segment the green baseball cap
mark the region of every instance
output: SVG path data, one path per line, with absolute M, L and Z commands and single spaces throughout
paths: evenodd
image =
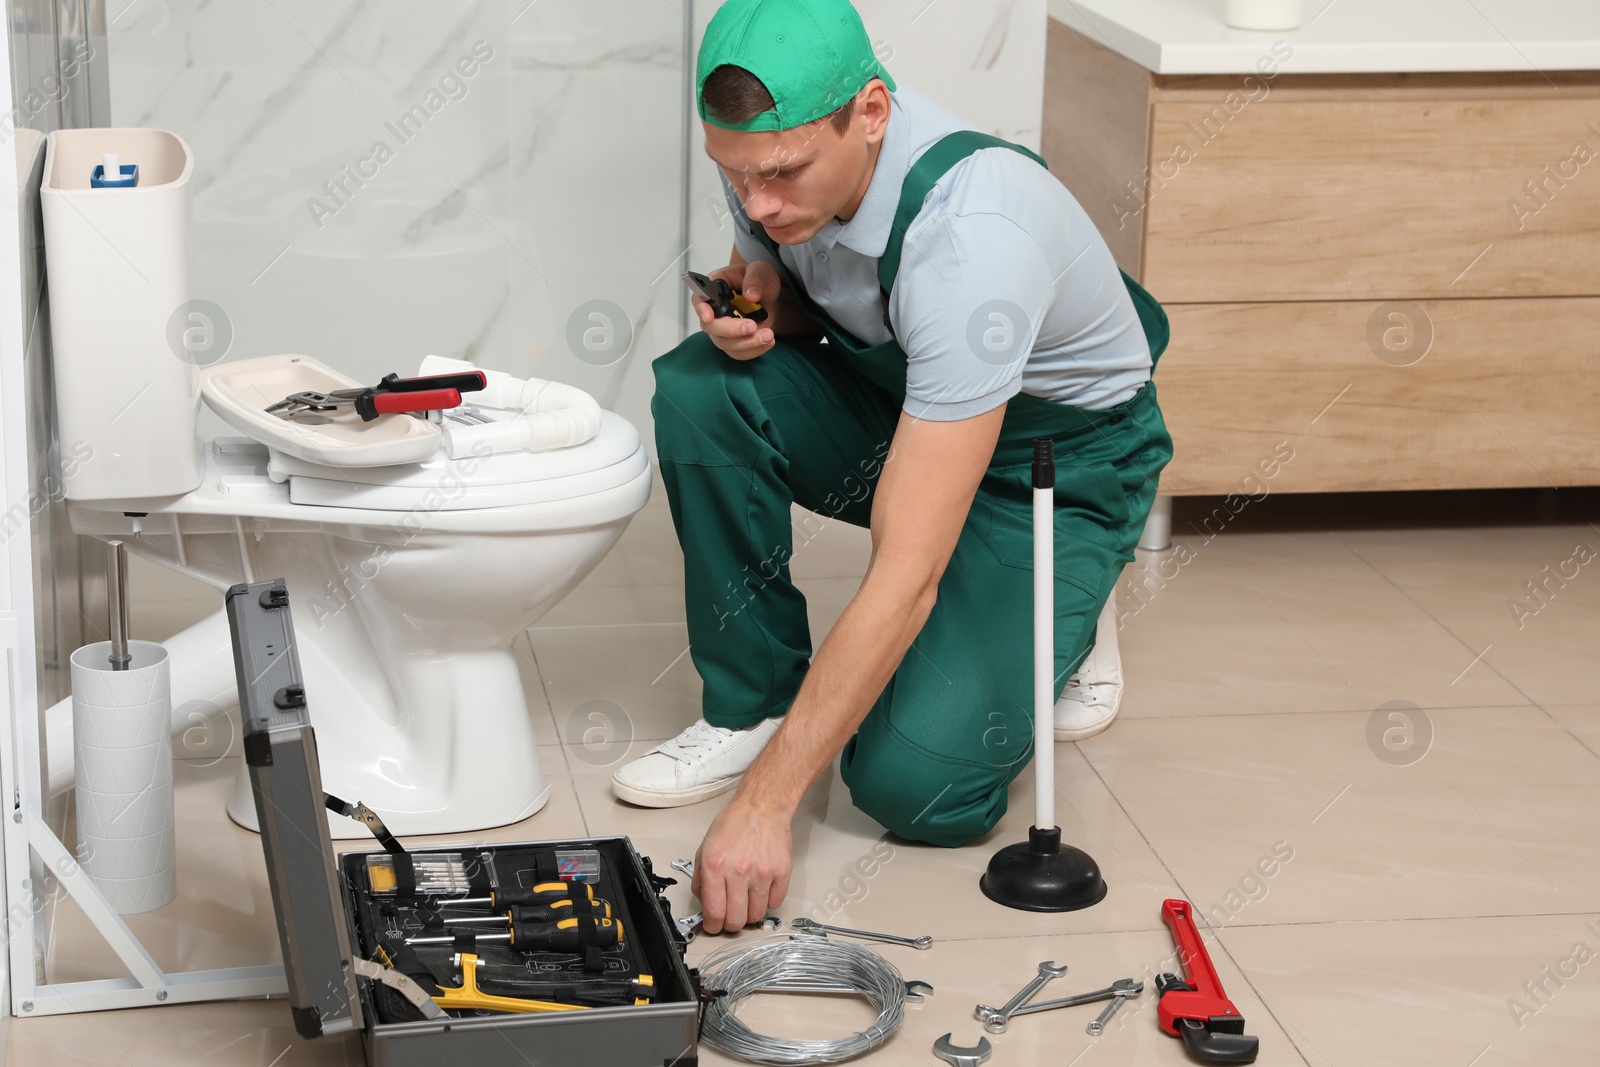
M 772 131 L 790 129 L 829 115 L 847 102 L 873 78 L 880 78 L 892 92 L 896 86 L 874 53 L 859 14 L 848 0 L 727 0 L 713 16 L 702 41 L 697 64 L 696 93 L 700 118 L 714 125 L 736 131 Z M 705 81 L 712 72 L 723 65 L 742 67 L 761 81 L 774 99 L 775 107 L 738 124 L 725 123 L 708 114 L 702 95 Z

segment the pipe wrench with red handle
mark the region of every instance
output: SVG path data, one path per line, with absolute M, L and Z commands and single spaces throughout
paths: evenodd
M 1191 905 L 1187 900 L 1169 899 L 1163 902 L 1162 915 L 1177 944 L 1179 960 L 1189 980 L 1170 973 L 1159 974 L 1154 981 L 1159 991 L 1158 1018 L 1161 1028 L 1169 1034 L 1181 1037 L 1195 1060 L 1208 1064 L 1253 1064 L 1259 1051 L 1259 1038 L 1244 1035 L 1244 1019 L 1226 995 L 1194 922 Z

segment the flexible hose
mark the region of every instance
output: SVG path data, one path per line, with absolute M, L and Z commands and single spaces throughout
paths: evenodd
M 518 379 L 501 371 L 483 371 L 487 380 L 487 389 L 465 395 L 464 401 L 492 408 L 515 410 L 521 413 L 511 419 L 475 425 L 455 425 L 446 431 L 446 450 L 451 459 L 465 458 L 486 449 L 490 453 L 570 447 L 588 441 L 599 432 L 603 411 L 593 397 L 577 387 L 545 379 Z M 422 362 L 418 373 L 428 375 L 480 369 L 470 362 L 429 355 Z
M 728 1054 L 750 1062 L 778 1065 L 834 1064 L 865 1053 L 885 1043 L 902 1024 L 906 987 L 902 974 L 882 956 L 865 947 L 812 935 L 744 938 L 701 963 L 702 985 L 708 990 L 720 991 L 703 1012 L 702 1038 Z M 840 1039 L 808 1040 L 763 1035 L 752 1030 L 736 1016 L 742 1000 L 780 983 L 806 983 L 828 986 L 848 986 L 878 1010 L 878 1017 L 867 1029 Z

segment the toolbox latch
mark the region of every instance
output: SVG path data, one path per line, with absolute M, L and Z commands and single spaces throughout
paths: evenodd
M 266 731 L 247 733 L 244 737 L 243 752 L 247 767 L 264 767 L 273 765 L 271 735 Z

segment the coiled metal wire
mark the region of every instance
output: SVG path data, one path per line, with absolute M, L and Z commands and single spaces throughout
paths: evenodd
M 874 1049 L 888 1040 L 902 1024 L 907 984 L 899 971 L 882 956 L 866 947 L 813 935 L 744 938 L 707 958 L 701 965 L 702 986 L 722 992 L 704 1010 L 701 1037 L 728 1054 L 750 1062 L 784 1066 L 838 1063 Z M 808 984 L 820 987 L 846 987 L 866 1000 L 879 1012 L 875 1021 L 867 1029 L 839 1039 L 813 1040 L 768 1036 L 754 1032 L 737 1017 L 737 1008 L 746 997 L 765 991 L 803 991 Z

